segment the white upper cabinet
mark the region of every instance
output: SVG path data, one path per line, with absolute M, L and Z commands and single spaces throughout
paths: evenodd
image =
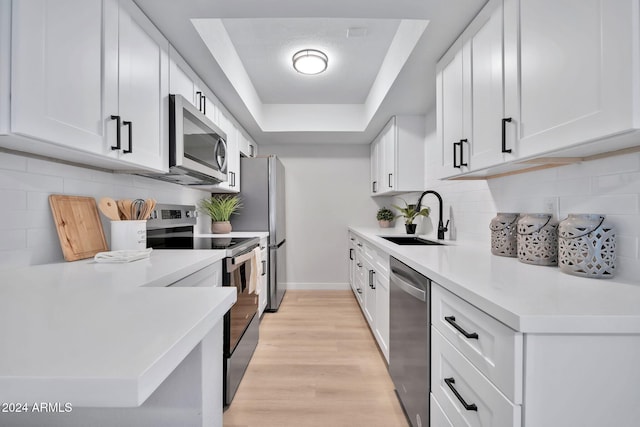
M 103 0 L 71 0 L 65 1 L 35 0 L 31 1 L 14 1 L 12 5 L 12 41 L 13 45 L 11 95 L 11 132 L 98 154 L 107 154 L 111 152 L 106 136 L 109 113 L 104 110 L 102 78 L 105 36 L 103 29 Z
M 377 195 L 380 191 L 380 177 L 382 169 L 380 165 L 381 161 L 381 149 L 382 141 L 381 143 L 382 136 L 378 135 L 375 140 L 371 143 L 370 148 L 370 173 L 371 181 L 370 185 L 371 195 Z
M 520 48 L 519 54 L 520 68 L 510 67 L 509 72 L 519 71 L 509 82 L 520 86 L 509 88 L 520 93 L 520 112 L 517 122 L 519 155 L 528 156 L 597 139 L 640 128 L 640 102 L 639 29 L 640 19 L 638 0 L 520 0 L 519 28 Z M 610 148 L 604 143 L 602 150 Z M 519 34 L 508 34 L 513 38 Z
M 105 87 L 107 94 L 118 93 L 117 113 L 122 119 L 121 139 L 122 151 L 118 151 L 121 160 L 144 166 L 154 170 L 168 170 L 168 113 L 169 77 L 168 42 L 133 3 L 125 0 L 120 3 L 118 22 L 118 76 L 117 92 L 111 92 L 109 85 Z M 115 111 L 115 102 L 109 103 L 108 111 Z M 109 22 L 106 26 L 117 22 Z
M 406 192 L 421 191 L 424 186 L 424 153 L 425 123 L 424 116 L 393 116 L 371 144 L 371 196 L 399 194 Z
M 441 69 L 436 78 L 437 106 L 437 114 L 438 118 L 437 133 L 441 148 L 437 155 L 438 176 L 446 176 L 469 171 L 469 143 L 468 136 L 471 118 L 470 111 L 469 91 L 470 79 L 468 74 L 469 64 L 464 64 L 464 58 L 469 56 L 462 53 L 468 51 L 468 44 L 464 50 L 461 38 L 440 62 Z
M 532 163 L 544 163 L 544 156 L 587 158 L 591 155 L 610 152 L 639 144 L 636 132 L 640 127 L 640 45 L 637 41 L 640 29 L 639 2 L 635 0 L 608 1 L 602 0 L 490 0 L 487 4 L 438 63 L 437 89 L 438 136 L 440 144 L 437 175 L 441 178 L 454 178 L 460 174 L 483 177 L 530 167 Z
M 23 145 L 10 147 L 116 169 L 164 171 L 168 168 L 168 150 L 166 125 L 168 117 L 168 42 L 138 8 L 129 0 L 38 0 L 12 2 L 11 133 L 37 139 L 40 143 L 25 140 Z
M 437 89 L 438 136 L 441 147 L 438 159 L 438 177 L 448 177 L 458 175 L 477 169 L 499 164 L 506 160 L 505 155 L 506 149 L 502 150 L 501 141 L 502 128 L 506 114 L 505 110 L 504 69 L 504 15 L 503 0 L 491 0 L 469 26 L 438 64 Z

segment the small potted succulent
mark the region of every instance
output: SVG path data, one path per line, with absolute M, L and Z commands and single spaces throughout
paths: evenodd
M 415 204 L 408 205 L 406 201 L 403 200 L 405 204 L 404 208 L 392 204 L 393 207 L 402 213 L 395 217 L 405 217 L 405 226 L 407 234 L 415 234 L 417 224 L 414 224 L 413 221 L 419 216 L 429 217 L 430 209 L 426 207 L 420 210 L 417 209 Z
M 242 204 L 238 196 L 224 195 L 215 194 L 210 197 L 201 200 L 199 204 L 199 210 L 210 217 L 212 218 L 211 232 L 215 234 L 226 234 L 231 232 L 232 228 L 230 221 L 230 217 L 232 214 L 236 214 L 239 209 L 242 208 Z
M 380 228 L 389 228 L 391 223 L 394 219 L 394 215 L 392 211 L 386 207 L 382 207 L 377 211 L 377 215 L 376 215 Z

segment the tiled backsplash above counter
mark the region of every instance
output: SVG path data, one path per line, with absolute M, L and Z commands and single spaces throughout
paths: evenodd
M 132 175 L 111 173 L 98 170 L 79 167 L 52 161 L 18 155 L 0 151 L 0 197 L 2 201 L 0 213 L 0 231 L 2 235 L 0 242 L 0 268 L 39 264 L 62 261 L 63 257 L 48 201 L 49 194 L 64 194 L 90 196 L 97 198 L 108 196 L 115 198 L 154 198 L 162 203 L 195 204 L 199 199 L 206 197 L 207 193 L 177 185 Z M 103 226 L 108 239 L 108 224 L 102 216 Z
M 533 172 L 496 178 L 486 181 L 439 181 L 430 176 L 428 166 L 425 189 L 437 190 L 443 196 L 445 221 L 451 217 L 453 238 L 485 241 L 490 251 L 490 222 L 497 212 L 514 212 L 527 213 L 544 212 L 545 202 L 553 200 L 557 203 L 560 221 L 570 213 L 585 213 L 604 214 L 617 229 L 617 250 L 619 274 L 631 279 L 640 277 L 640 153 L 633 153 Z M 425 197 L 423 204 L 434 208 L 431 220 L 437 226 L 437 200 Z M 417 195 L 406 196 L 407 202 L 415 202 Z M 433 143 L 434 134 L 427 136 L 427 144 Z M 395 227 L 403 227 L 402 221 L 398 219 Z M 430 159 L 427 153 L 427 166 Z M 426 226 L 428 232 L 433 231 Z

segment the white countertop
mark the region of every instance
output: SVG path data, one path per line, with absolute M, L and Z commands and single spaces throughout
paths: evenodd
M 491 254 L 490 247 L 476 242 L 444 241 L 445 246 L 400 246 L 383 239 L 379 236 L 399 235 L 392 230 L 376 228 L 350 227 L 352 232 L 428 277 L 450 291 L 514 329 L 526 333 L 640 333 L 640 281 L 632 282 L 615 279 L 595 279 L 578 277 L 563 273 L 556 267 L 535 266 L 519 262 L 517 258 L 500 257 Z
M 234 290 L 227 288 L 163 288 L 168 285 L 224 257 L 225 251 L 203 250 L 154 250 L 150 258 L 126 264 L 99 264 L 89 260 L 29 267 L 0 271 L 0 324 L 3 348 L 0 354 L 0 402 L 71 402 L 74 406 L 117 407 L 132 407 L 142 404 L 149 396 L 203 338 L 232 306 L 236 298 Z

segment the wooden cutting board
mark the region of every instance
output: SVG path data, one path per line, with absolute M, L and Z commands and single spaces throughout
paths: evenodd
M 106 242 L 95 199 L 91 197 L 60 195 L 50 195 L 49 200 L 65 261 L 74 261 L 92 257 L 97 253 L 109 250 Z

